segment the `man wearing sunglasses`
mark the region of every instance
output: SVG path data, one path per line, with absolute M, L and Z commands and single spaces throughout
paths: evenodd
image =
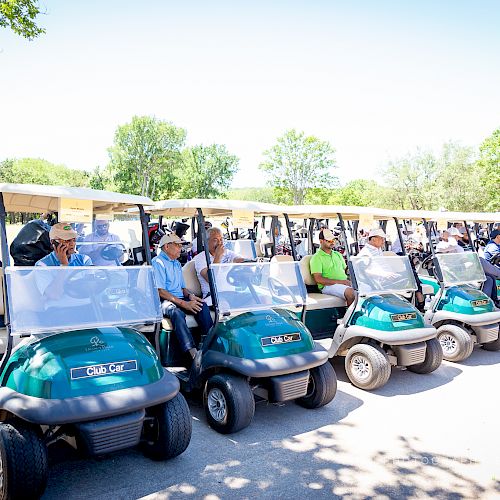
M 335 242 L 333 232 L 328 229 L 322 229 L 319 235 L 320 247 L 310 260 L 310 271 L 319 288 L 322 293 L 332 295 L 346 300 L 348 307 L 355 299 L 355 291 L 351 286 L 351 282 L 347 279 L 346 270 L 346 265 L 343 257 L 340 253 L 333 250 Z
M 207 334 L 213 324 L 208 306 L 198 297 L 186 288 L 182 272 L 182 267 L 178 259 L 181 253 L 182 241 L 174 232 L 163 236 L 158 244 L 162 251 L 152 261 L 157 289 L 162 303 L 163 317 L 170 319 L 182 350 L 188 353 L 194 360 L 197 351 L 194 339 L 186 323 L 186 314 L 194 315 L 203 335 Z
M 82 245 L 79 241 L 79 251 L 83 254 L 89 255 L 96 266 L 109 266 L 116 265 L 114 261 L 108 259 L 104 259 L 101 254 L 101 252 L 109 243 L 116 242 L 120 242 L 119 236 L 109 232 L 109 221 L 105 220 L 96 219 L 94 223 L 94 232 L 84 237 Z

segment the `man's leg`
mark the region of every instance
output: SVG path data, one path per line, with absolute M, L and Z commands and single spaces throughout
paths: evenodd
M 193 337 L 186 323 L 186 313 L 169 301 L 163 301 L 162 306 L 163 316 L 172 322 L 173 328 L 182 350 L 187 352 L 196 347 Z
M 213 325 L 213 321 L 210 312 L 209 307 L 204 302 L 201 311 L 194 315 L 197 322 L 201 329 L 202 335 L 207 335 L 209 330 Z
M 322 289 L 322 293 L 335 296 L 346 300 L 347 306 L 350 306 L 354 301 L 356 296 L 355 291 L 351 288 L 345 285 L 339 284 L 331 285 L 326 286 Z

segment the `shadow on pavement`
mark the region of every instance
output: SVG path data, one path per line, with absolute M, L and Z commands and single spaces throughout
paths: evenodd
M 469 358 L 457 364 L 462 364 L 466 366 L 484 366 L 489 365 L 500 364 L 500 351 L 495 352 L 486 350 L 478 346 L 475 346 L 474 350 Z
M 336 430 L 346 416 L 364 403 L 361 400 L 339 390 L 333 401 L 325 407 L 314 410 L 308 410 L 291 403 L 279 406 L 262 403 L 257 404 L 254 420 L 249 427 L 233 435 L 221 435 L 209 429 L 201 402 L 189 401 L 193 420 L 193 434 L 190 446 L 184 454 L 170 461 L 154 462 L 146 458 L 137 450 L 127 450 L 100 458 L 82 459 L 73 452 L 63 452 L 52 459 L 48 485 L 44 499 L 63 497 L 67 500 L 103 496 L 107 498 L 136 498 L 149 495 L 153 498 L 182 498 L 186 496 L 198 498 L 213 494 L 213 498 L 265 495 L 271 487 L 275 493 L 276 485 L 282 483 L 284 495 L 291 481 L 297 489 L 297 495 L 315 493 L 315 489 L 325 477 L 333 484 L 341 481 L 342 469 L 355 469 L 354 465 L 342 464 L 335 459 L 343 450 L 335 438 Z M 300 468 L 300 460 L 310 463 L 317 456 L 318 465 L 326 465 L 316 470 L 309 467 Z M 265 452 L 266 464 L 261 463 L 261 456 Z M 196 486 L 205 483 L 202 491 Z M 179 469 L 184 473 L 179 476 Z
M 369 392 L 373 394 L 389 397 L 414 394 L 430 390 L 444 385 L 450 382 L 463 371 L 456 365 L 450 366 L 450 364 L 443 363 L 437 370 L 429 374 L 416 374 L 406 369 L 394 368 L 393 366 L 391 376 L 386 385 L 378 389 Z M 350 383 L 344 369 L 344 358 L 333 358 L 333 364 L 339 381 Z
M 418 439 L 399 436 L 400 449 L 402 450 L 398 455 L 390 456 L 383 452 L 379 452 L 372 457 L 373 461 L 383 467 L 389 475 L 385 484 L 373 486 L 373 496 L 378 497 L 382 496 L 392 498 L 430 498 L 451 499 L 474 498 L 487 498 L 494 492 L 500 491 L 500 481 L 493 476 L 487 485 L 481 485 L 474 477 L 477 464 L 474 460 L 463 456 L 456 457 L 437 453 L 429 453 L 419 450 Z

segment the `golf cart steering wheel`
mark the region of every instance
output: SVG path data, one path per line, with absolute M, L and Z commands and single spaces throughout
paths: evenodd
M 491 260 L 491 264 L 498 267 L 499 265 L 500 267 L 500 252 L 493 256 Z
M 119 262 L 121 258 L 126 252 L 125 246 L 121 243 L 115 243 L 111 244 L 107 244 L 102 248 L 100 252 L 100 256 L 105 260 L 110 261 Z
M 421 263 L 421 268 L 429 270 L 430 269 L 433 267 L 433 258 L 432 254 L 423 259 L 423 260 Z
M 235 266 L 227 273 L 226 278 L 227 282 L 232 286 L 237 287 L 243 287 L 247 288 L 252 281 L 254 274 L 253 268 L 249 266 Z
M 64 293 L 70 297 L 78 299 L 86 298 L 90 298 L 102 292 L 107 286 L 109 282 L 109 276 L 108 272 L 102 269 L 91 270 L 85 269 L 71 274 L 71 276 L 64 282 Z
M 284 291 L 287 294 L 292 298 L 293 302 L 298 302 L 296 297 L 289 287 L 281 282 L 281 281 L 274 277 L 268 276 L 268 286 L 274 296 L 281 296 L 280 291 Z

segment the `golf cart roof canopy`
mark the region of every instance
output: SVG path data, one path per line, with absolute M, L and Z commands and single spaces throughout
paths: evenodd
M 362 216 L 366 215 L 373 216 L 374 219 L 383 220 L 393 217 L 390 210 L 371 207 L 347 206 L 321 205 L 299 205 L 281 208 L 293 219 L 298 218 L 311 218 L 322 219 L 336 217 L 339 212 L 344 220 L 358 220 Z
M 397 217 L 402 220 L 416 220 L 420 221 L 423 219 L 430 221 L 445 220 L 449 222 L 461 222 L 465 221 L 472 222 L 500 222 L 500 212 L 463 212 L 441 211 L 430 211 L 408 210 L 398 210 L 400 211 L 391 210 L 393 217 Z
M 155 202 L 148 197 L 84 188 L 28 184 L 14 184 L 0 183 L 0 191 L 3 195 L 6 212 L 32 212 L 36 213 L 55 212 L 59 210 L 59 199 L 93 200 L 93 212 L 121 212 L 138 205 L 148 206 Z
M 259 216 L 268 215 L 282 215 L 286 207 L 267 203 L 263 203 L 248 201 L 217 199 L 174 199 L 154 202 L 153 206 L 144 208 L 152 214 L 161 215 L 168 217 L 193 217 L 197 215 L 197 210 L 201 209 L 204 215 L 208 217 L 231 217 L 234 210 L 250 211 Z

